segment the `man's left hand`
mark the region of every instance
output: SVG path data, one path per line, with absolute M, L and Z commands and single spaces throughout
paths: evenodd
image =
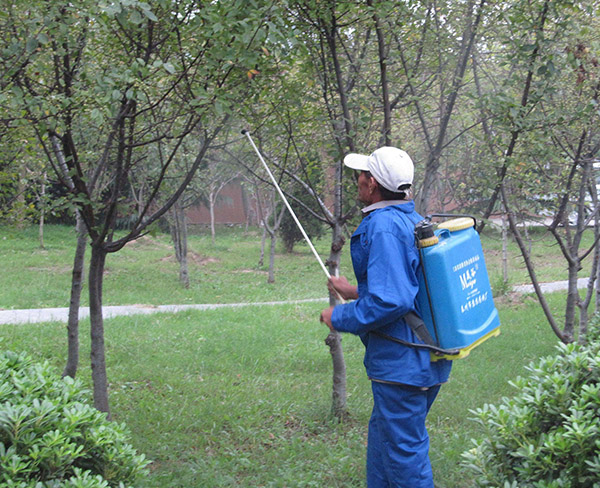
M 320 321 L 325 323 L 333 333 L 334 329 L 335 330 L 332 325 L 332 321 L 331 319 L 334 307 L 332 306 L 323 310 L 321 313 L 320 317 Z

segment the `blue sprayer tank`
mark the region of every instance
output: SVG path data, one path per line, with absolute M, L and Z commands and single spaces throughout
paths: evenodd
M 463 217 L 447 221 L 438 225 L 435 231 L 430 221 L 426 220 L 417 225 L 416 230 L 422 270 L 417 300 L 420 314 L 431 336 L 441 349 L 460 349 L 460 354 L 446 357 L 453 359 L 465 357 L 474 348 L 489 338 L 499 334 L 500 321 L 495 307 L 479 235 L 474 228 L 475 219 Z M 440 357 L 432 356 L 433 360 Z

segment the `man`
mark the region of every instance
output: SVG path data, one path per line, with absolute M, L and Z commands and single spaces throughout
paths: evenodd
M 406 152 L 393 147 L 381 147 L 370 155 L 349 154 L 344 160 L 345 165 L 360 172 L 358 179 L 358 199 L 367 206 L 361 210 L 365 216 L 351 238 L 351 255 L 358 286 L 353 286 L 343 277 L 329 279 L 329 290 L 338 292 L 342 298 L 356 300 L 323 310 L 320 318 L 332 330 L 357 334 L 365 345 L 364 365 L 372 384 L 374 404 L 369 426 L 367 454 L 367 488 L 399 487 L 406 488 L 433 488 L 433 477 L 428 455 L 429 439 L 425 425 L 425 419 L 442 383 L 447 382 L 452 362 L 443 360 L 432 363 L 429 352 L 390 340 L 389 336 L 410 343 L 421 343 L 402 317 L 415 309 L 418 287 L 419 255 L 415 245 L 414 226 L 423 218 L 414 210 L 414 202 L 408 198 L 414 175 L 413 162 Z

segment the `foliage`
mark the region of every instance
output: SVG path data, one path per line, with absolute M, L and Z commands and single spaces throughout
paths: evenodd
M 294 199 L 290 204 L 296 215 L 310 239 L 320 238 L 323 234 L 323 225 L 307 208 L 296 203 L 297 200 L 301 201 L 309 208 L 314 202 L 314 198 L 304 190 L 296 186 L 296 190 L 292 192 Z M 293 251 L 294 245 L 304 239 L 302 234 L 289 211 L 286 211 L 283 217 L 279 231 L 281 235 L 285 248 L 288 253 Z
M 594 330 L 589 332 L 587 345 L 557 345 L 558 354 L 543 358 L 528 367 L 530 374 L 527 378 L 520 377 L 510 384 L 520 392 L 512 398 L 504 398 L 500 406 L 487 405 L 474 411 L 477 421 L 485 428 L 485 436 L 474 442 L 476 447 L 463 454 L 466 466 L 477 473 L 479 486 L 559 487 L 568 486 L 589 487 L 598 486 L 597 481 L 600 477 L 600 427 L 597 420 L 600 410 L 600 317 L 594 319 Z
M 95 406 L 109 413 L 104 347 L 102 339 L 102 277 L 107 253 L 117 252 L 159 220 L 179 198 L 203 162 L 206 151 L 238 104 L 253 91 L 253 77 L 270 66 L 270 57 L 261 47 L 268 35 L 276 35 L 275 22 L 269 22 L 274 2 L 261 0 L 205 2 L 160 0 L 150 4 L 136 0 L 108 2 L 58 0 L 50 3 L 37 1 L 17 5 L 0 15 L 0 36 L 7 46 L 0 51 L 0 114 L 21 131 L 30 128 L 67 196 L 68 203 L 79 211 L 91 241 L 89 272 L 90 314 L 94 331 L 93 373 Z M 127 224 L 130 232 L 115 242 L 115 229 Z M 193 149 L 179 153 L 185 140 L 197 140 Z
M 364 463 L 367 425 L 372 406 L 370 384 L 362 364 L 364 348 L 358 337 L 344 336 L 345 357 L 348 370 L 350 419 L 342 423 L 330 421 L 330 356 L 322 342 L 327 332 L 317 318 L 325 302 L 268 306 L 226 307 L 213 310 L 110 318 L 106 323 L 106 338 L 111 344 L 111 398 L 120 422 L 125 422 L 131 431 L 133 444 L 153 460 L 150 476 L 141 484 L 144 488 L 189 487 L 230 488 L 234 487 L 345 488 L 364 488 Z M 457 464 L 471 437 L 479 436 L 479 426 L 468 420 L 468 410 L 498 400 L 512 391 L 506 380 L 515 377 L 529 361 L 551 352 L 555 340 L 534 302 L 525 296 L 522 303 L 499 304 L 503 334 L 474 350 L 468 358 L 454 364 L 451 381 L 444 385 L 429 417 L 428 428 L 432 443 L 431 454 L 436 488 L 471 488 L 471 474 Z M 57 323 L 0 326 L 6 347 L 49 359 L 57 368 L 62 366 L 64 325 Z M 267 286 L 264 279 L 254 287 L 271 291 L 265 300 L 280 301 L 280 290 L 299 280 L 293 276 L 277 286 Z M 131 284 L 142 298 L 148 279 L 139 279 Z M 233 293 L 245 294 L 240 278 L 229 285 Z M 303 256 L 295 252 L 280 259 L 303 263 Z M 234 251 L 223 257 L 225 264 L 237 259 Z M 87 349 L 86 334 L 82 334 L 82 352 Z M 224 238 L 219 232 L 216 240 L 222 247 Z M 87 366 L 82 366 L 82 378 L 87 378 Z M 153 276 L 150 269 L 137 275 Z M 82 332 L 90 327 L 83 321 Z
M 138 455 L 128 441 L 128 434 L 124 426 L 108 422 L 106 416 L 85 403 L 85 393 L 80 384 L 68 377 L 61 379 L 54 373 L 48 363 L 35 363 L 28 355 L 5 351 L 0 353 L 0 482 L 7 487 L 36 488 L 66 486 L 85 488 L 98 488 L 130 485 L 144 474 L 144 468 L 148 463 L 143 455 Z

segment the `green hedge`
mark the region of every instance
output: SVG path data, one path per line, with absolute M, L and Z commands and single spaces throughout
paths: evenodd
M 128 442 L 128 433 L 124 426 L 106 420 L 106 415 L 85 403 L 85 393 L 78 382 L 68 378 L 62 379 L 52 371 L 48 363 L 38 364 L 27 356 L 8 351 L 0 352 L 0 487 L 39 488 L 67 487 L 90 488 L 130 486 L 144 475 L 147 462 L 143 455 L 138 455 Z
M 475 447 L 463 455 L 465 465 L 476 473 L 479 486 L 510 487 L 565 487 L 600 488 L 600 344 L 596 317 L 593 331 L 588 337 L 589 343 L 585 345 L 574 344 L 557 346 L 557 354 L 532 363 L 528 368 L 530 375 L 526 378 L 519 377 L 511 384 L 519 391 L 512 399 L 504 398 L 500 406 L 487 405 L 473 412 L 485 431 L 485 437 L 474 442 Z

